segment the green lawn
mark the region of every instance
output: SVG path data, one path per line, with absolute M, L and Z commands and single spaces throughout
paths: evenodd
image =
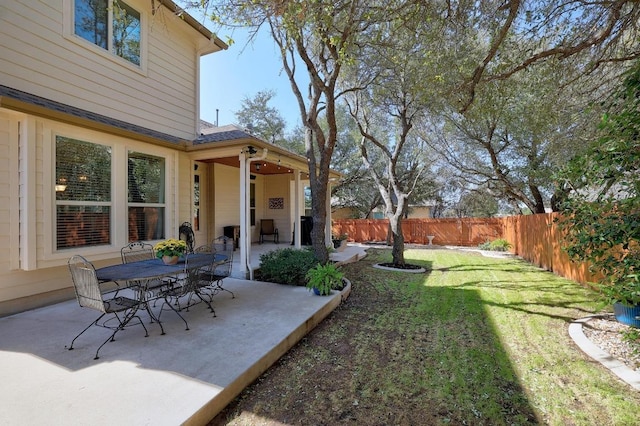
M 369 250 L 369 256 L 362 261 L 342 268 L 352 283 L 352 296 L 316 329 L 249 388 L 216 420 L 218 424 L 256 424 L 255 418 L 271 421 L 263 424 L 462 424 L 636 425 L 640 423 L 640 394 L 582 352 L 569 337 L 567 329 L 572 320 L 594 313 L 603 307 L 596 294 L 573 282 L 563 279 L 518 260 L 489 258 L 473 253 L 444 250 L 406 250 L 406 262 L 423 265 L 429 272 L 419 275 L 373 269 L 372 263 L 391 261 L 390 250 Z

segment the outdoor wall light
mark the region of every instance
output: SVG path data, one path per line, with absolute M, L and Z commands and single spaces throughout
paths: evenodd
M 260 163 L 256 163 L 255 166 L 256 171 L 260 171 L 261 167 L 261 164 Z

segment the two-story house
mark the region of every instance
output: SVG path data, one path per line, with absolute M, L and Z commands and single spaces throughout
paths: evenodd
M 120 248 L 133 240 L 155 241 L 176 236 L 180 222 L 192 222 L 198 243 L 206 243 L 223 234 L 225 227 L 236 226 L 240 231 L 240 263 L 248 266 L 251 242 L 258 241 L 258 222 L 263 218 L 274 219 L 282 236 L 290 236 L 303 211 L 304 174 L 308 171 L 306 160 L 232 127 L 200 129 L 199 111 L 200 57 L 227 49 L 227 45 L 170 0 L 6 0 L 0 4 L 0 243 L 0 316 L 73 297 L 72 285 L 66 263 L 71 254 L 82 254 L 99 266 L 119 261 Z M 247 275 L 249 266 L 237 272 Z

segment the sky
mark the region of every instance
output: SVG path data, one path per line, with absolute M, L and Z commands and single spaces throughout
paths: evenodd
M 300 113 L 287 76 L 282 67 L 280 55 L 268 32 L 263 28 L 253 44 L 247 44 L 248 32 L 237 28 L 231 35 L 235 42 L 226 50 L 207 55 L 201 58 L 201 88 L 200 92 L 201 106 L 201 118 L 212 123 L 216 124 L 216 108 L 218 112 L 218 125 L 236 124 L 235 112 L 241 108 L 242 100 L 247 97 L 252 99 L 259 91 L 272 90 L 276 93 L 268 105 L 276 108 L 287 123 L 286 131 L 290 131 L 300 123 Z M 226 39 L 227 34 L 221 32 L 221 39 Z

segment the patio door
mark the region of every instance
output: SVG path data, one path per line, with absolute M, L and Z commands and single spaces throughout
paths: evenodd
M 196 245 L 198 246 L 210 243 L 207 230 L 208 226 L 207 219 L 207 181 L 207 163 L 194 162 L 194 168 L 192 180 L 192 191 L 191 198 L 192 202 L 191 215 L 191 222 L 193 227 Z

